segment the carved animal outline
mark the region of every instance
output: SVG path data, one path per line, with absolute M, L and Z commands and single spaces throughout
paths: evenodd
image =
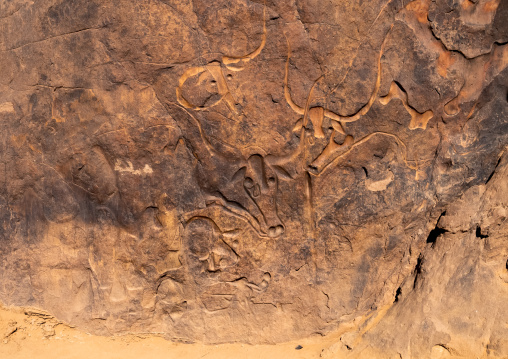
M 408 103 L 408 94 L 398 82 L 392 81 L 388 94 L 383 97 L 378 96 L 381 84 L 381 60 L 388 37 L 393 27 L 393 23 L 384 37 L 377 59 L 377 76 L 373 91 L 367 103 L 363 106 L 355 114 L 347 116 L 340 115 L 324 107 L 310 107 L 310 101 L 314 88 L 323 76 L 317 79 L 309 92 L 305 106 L 299 106 L 292 100 L 288 85 L 289 62 L 291 51 L 290 43 L 288 39 L 288 54 L 285 68 L 284 89 L 285 98 L 288 104 L 295 113 L 304 116 L 296 123 L 295 130 L 300 133 L 299 142 L 296 148 L 288 154 L 281 156 L 263 155 L 256 153 L 249 156 L 243 156 L 243 162 L 250 166 L 241 165 L 243 170 L 232 176 L 236 179 L 243 177 L 245 188 L 249 196 L 258 206 L 262 215 L 263 211 L 254 198 L 256 193 L 262 193 L 257 188 L 264 188 L 269 199 L 273 192 L 266 192 L 265 182 L 266 176 L 258 175 L 264 172 L 260 168 L 272 168 L 281 178 L 293 179 L 283 167 L 298 160 L 305 166 L 297 166 L 297 174 L 303 172 L 317 176 L 339 159 L 344 157 L 356 147 L 366 142 L 374 136 L 384 136 L 394 139 L 398 147 L 402 150 L 405 164 L 408 168 L 418 171 L 419 162 L 425 162 L 429 160 L 411 160 L 407 158 L 407 146 L 396 134 L 379 131 L 375 131 L 356 141 L 352 135 L 345 133 L 344 124 L 358 120 L 369 112 L 374 103 L 378 101 L 383 105 L 387 105 L 392 99 L 399 99 L 411 117 L 409 125 L 410 130 L 421 129 L 425 130 L 428 122 L 435 116 L 431 109 L 420 113 Z M 224 101 L 233 114 L 237 113 L 234 103 L 234 98 L 229 89 L 221 67 L 221 63 L 217 61 L 204 66 L 187 70 L 180 79 L 177 91 L 177 99 L 181 106 L 196 111 L 200 111 Z M 220 98 L 210 106 L 202 107 L 192 104 L 183 97 L 181 88 L 188 78 L 198 75 L 206 71 L 211 74 L 217 85 Z M 323 128 L 324 117 L 331 119 L 331 132 L 328 143 L 316 158 L 309 159 L 307 155 L 308 125 L 310 120 L 314 131 L 314 138 L 326 138 Z M 230 67 L 231 62 L 235 64 L 243 60 L 250 61 L 260 53 L 266 42 L 266 21 L 264 20 L 262 40 L 260 46 L 248 55 L 235 58 L 224 56 L 222 61 L 225 67 L 234 71 L 241 71 L 242 68 Z M 257 175 L 259 179 L 256 183 L 247 174 L 249 168 L 258 168 Z M 271 228 L 271 233 L 266 232 L 269 237 L 279 237 L 281 230 Z M 335 134 L 341 134 L 345 137 L 342 143 L 336 143 Z M 242 215 L 249 218 L 252 212 L 244 206 Z M 201 129 L 202 140 L 209 144 Z M 258 233 L 265 234 L 260 224 Z M 222 202 L 223 206 L 228 209 L 233 209 Z M 309 187 L 307 197 L 311 196 Z M 248 222 L 255 227 L 252 220 Z M 253 187 L 253 192 L 248 191 Z M 274 178 L 270 177 L 272 183 Z M 263 17 L 266 11 L 266 4 Z
M 376 98 L 380 83 L 380 59 L 383 51 L 380 51 L 378 62 L 379 72 L 374 92 L 369 101 L 357 114 L 347 117 L 341 116 L 321 107 L 308 108 L 314 85 L 309 94 L 305 108 L 298 107 L 291 98 L 287 84 L 288 76 L 288 67 L 291 49 L 288 40 L 288 55 L 285 69 L 284 90 L 286 101 L 295 112 L 304 116 L 300 127 L 300 140 L 295 149 L 288 154 L 280 156 L 264 155 L 257 153 L 246 155 L 237 149 L 228 148 L 226 153 L 213 147 L 204 132 L 200 121 L 186 109 L 198 112 L 214 106 L 224 101 L 233 114 L 237 114 L 234 98 L 229 90 L 220 62 L 214 61 L 205 66 L 194 67 L 185 71 L 179 79 L 176 91 L 179 108 L 187 113 L 198 130 L 191 137 L 192 129 L 186 126 L 191 123 L 182 117 L 177 121 L 184 129 L 186 139 L 199 163 L 200 169 L 200 186 L 208 198 L 208 205 L 217 204 L 234 214 L 245 218 L 261 237 L 278 237 L 284 233 L 284 227 L 277 214 L 276 202 L 277 184 L 279 178 L 293 179 L 283 167 L 289 163 L 301 161 L 301 156 L 305 157 L 307 134 L 305 127 L 309 117 L 314 126 L 315 136 L 319 138 L 325 137 L 322 129 L 323 115 L 332 119 L 333 131 L 329 143 L 318 158 L 309 166 L 297 166 L 297 172 L 311 172 L 317 165 L 328 164 L 326 160 L 333 156 L 342 149 L 346 150 L 354 145 L 353 137 L 348 134 L 342 144 L 338 144 L 333 140 L 335 132 L 345 134 L 342 123 L 355 121 L 369 111 Z M 207 106 L 199 106 L 192 103 L 183 96 L 182 88 L 188 79 L 206 73 L 211 74 L 220 98 Z M 230 64 L 245 60 L 250 61 L 260 53 L 266 42 L 266 4 L 263 14 L 263 30 L 262 41 L 258 48 L 248 55 L 236 58 L 223 56 L 223 62 L 227 68 L 240 72 L 242 68 L 231 68 Z M 236 193 L 231 197 L 224 193 L 229 181 L 235 182 L 243 178 L 244 189 L 255 206 L 250 208 L 247 202 Z M 307 180 L 307 198 L 311 198 L 310 180 Z M 233 176 L 223 175 L 231 172 L 238 168 Z M 367 141 L 369 136 L 356 144 Z M 205 149 L 199 144 L 200 140 L 204 145 Z M 397 136 L 389 134 L 392 138 Z
M 270 163 L 261 151 L 243 153 L 235 148 L 221 144 L 221 150 L 216 149 L 210 142 L 202 130 L 201 123 L 198 119 L 181 106 L 174 104 L 167 104 L 176 110 L 173 115 L 183 130 L 184 135 L 181 141 L 185 143 L 197 160 L 196 176 L 207 206 L 219 205 L 231 214 L 247 221 L 257 233 L 261 237 L 277 238 L 283 234 L 285 230 L 284 226 L 278 215 L 276 199 L 279 181 L 291 179 L 291 177 L 283 167 Z M 186 222 L 200 215 L 201 209 L 186 214 Z
M 204 216 L 195 216 L 189 220 L 184 237 L 184 257 L 183 262 L 186 269 L 185 276 L 193 288 L 195 296 L 208 313 L 229 308 L 234 302 L 248 310 L 253 297 L 257 294 L 264 292 L 270 284 L 271 276 L 269 272 L 258 273 L 258 281 L 253 281 L 251 277 L 254 269 L 259 270 L 257 266 L 253 264 L 241 267 L 241 272 L 238 272 L 238 263 L 241 257 L 245 257 L 241 251 L 241 245 L 238 238 L 245 232 L 237 229 L 229 230 L 222 230 L 212 218 Z
M 292 178 L 282 166 L 270 163 L 261 149 L 256 149 L 252 152 L 243 153 L 238 149 L 225 146 L 220 150 L 214 147 L 204 133 L 201 122 L 187 110 L 200 111 L 214 106 L 222 102 L 226 104 L 233 114 L 237 114 L 234 98 L 229 90 L 220 62 L 214 61 L 206 65 L 191 68 L 185 71 L 179 80 L 176 94 L 179 105 L 172 104 L 183 116 L 178 116 L 178 122 L 183 129 L 185 142 L 198 160 L 198 176 L 200 187 L 205 194 L 207 205 L 218 204 L 233 214 L 245 218 L 261 237 L 277 238 L 283 234 L 285 230 L 284 226 L 278 215 L 276 199 L 278 184 L 279 180 L 287 180 Z M 188 78 L 210 74 L 217 87 L 219 99 L 205 107 L 196 105 L 185 98 L 182 92 L 182 88 Z M 222 64 L 232 71 L 242 71 L 241 63 L 247 63 L 260 54 L 266 43 L 266 4 L 263 11 L 263 32 L 259 46 L 249 54 L 240 57 L 222 56 Z M 236 183 L 241 183 L 241 188 L 234 189 Z
M 305 170 L 315 176 L 319 175 L 337 159 L 347 154 L 355 147 L 364 143 L 374 136 L 380 135 L 395 139 L 397 144 L 404 149 L 404 163 L 410 168 L 415 170 L 419 167 L 408 163 L 417 161 L 407 159 L 407 148 L 403 141 L 395 134 L 378 131 L 372 133 L 356 141 L 352 135 L 345 132 L 345 124 L 356 121 L 368 113 L 377 99 L 381 84 L 381 60 L 388 37 L 393 27 L 393 23 L 384 37 L 377 59 L 377 75 L 373 91 L 367 103 L 354 114 L 347 116 L 340 115 L 330 110 L 320 106 L 310 107 L 311 98 L 314 88 L 323 77 L 322 75 L 316 80 L 310 90 L 304 107 L 297 105 L 292 99 L 288 85 L 289 67 L 289 62 L 291 54 L 291 45 L 287 38 L 288 53 L 285 67 L 284 88 L 284 94 L 287 102 L 295 113 L 304 116 L 295 123 L 294 131 L 301 131 L 302 135 L 306 135 L 308 131 L 302 131 L 308 128 L 309 119 L 314 131 L 314 138 L 326 138 L 323 130 L 324 118 L 329 118 L 332 131 L 329 138 L 329 142 L 317 157 L 309 160 L 310 162 Z M 425 129 L 428 122 L 433 116 L 433 112 L 429 110 L 421 114 L 408 104 L 407 94 L 396 81 L 392 81 L 388 95 L 379 99 L 381 104 L 386 105 L 394 98 L 399 98 L 412 118 L 408 128 L 414 130 L 418 128 Z M 335 138 L 337 134 L 345 135 L 344 142 L 336 143 Z

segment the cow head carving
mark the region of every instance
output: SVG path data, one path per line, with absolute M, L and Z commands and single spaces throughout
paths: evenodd
M 266 162 L 264 157 L 258 154 L 253 154 L 247 160 L 245 166 L 241 167 L 234 175 L 233 180 L 241 182 L 243 189 L 257 209 L 258 216 L 255 216 L 260 225 L 260 229 L 261 233 L 271 238 L 276 238 L 281 236 L 284 232 L 285 228 L 277 213 L 277 204 L 276 200 L 278 184 L 280 179 L 291 179 L 290 175 L 281 167 L 277 165 L 270 165 Z

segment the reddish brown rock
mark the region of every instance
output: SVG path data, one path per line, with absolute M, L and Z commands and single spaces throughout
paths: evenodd
M 98 334 L 156 332 L 178 341 L 273 343 L 327 333 L 348 322 L 354 326 L 328 354 L 400 353 L 404 358 L 446 354 L 501 357 L 508 355 L 505 311 L 507 243 L 506 150 L 508 143 L 508 4 L 502 0 L 323 2 L 305 0 L 256 2 L 232 1 L 40 1 L 13 1 L 0 7 L 0 125 L 2 130 L 0 186 L 0 300 L 8 305 L 41 307 L 63 321 Z

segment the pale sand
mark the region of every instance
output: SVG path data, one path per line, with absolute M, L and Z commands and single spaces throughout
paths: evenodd
M 322 337 L 318 336 L 298 341 L 274 345 L 225 344 L 218 345 L 192 344 L 173 343 L 155 335 L 128 335 L 113 337 L 105 337 L 92 335 L 68 326 L 39 310 L 24 308 L 6 308 L 0 306 L 0 359 L 64 358 L 69 359 L 113 359 L 148 358 L 152 359 L 165 358 L 204 358 L 208 359 L 219 358 L 259 359 L 264 358 L 303 358 L 307 359 L 327 357 L 330 352 L 341 355 L 334 349 L 340 340 L 339 332 Z M 298 350 L 294 349 L 299 345 L 304 348 Z

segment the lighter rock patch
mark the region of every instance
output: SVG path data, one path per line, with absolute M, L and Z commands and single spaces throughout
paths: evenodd
M 384 179 L 377 181 L 373 181 L 369 179 L 366 180 L 365 183 L 366 188 L 371 191 L 382 191 L 386 189 L 388 185 L 392 182 L 394 178 L 394 174 L 390 171 L 389 172 L 388 177 Z
M 14 113 L 15 111 L 13 104 L 10 102 L 5 102 L 0 104 L 0 113 Z
M 122 162 L 118 159 L 115 164 L 115 166 L 114 170 L 120 172 L 127 172 L 136 175 L 148 175 L 153 173 L 153 171 L 151 167 L 147 164 L 146 163 L 143 169 L 141 169 L 135 170 L 132 163 L 129 161 L 127 161 L 127 166 L 122 166 Z

